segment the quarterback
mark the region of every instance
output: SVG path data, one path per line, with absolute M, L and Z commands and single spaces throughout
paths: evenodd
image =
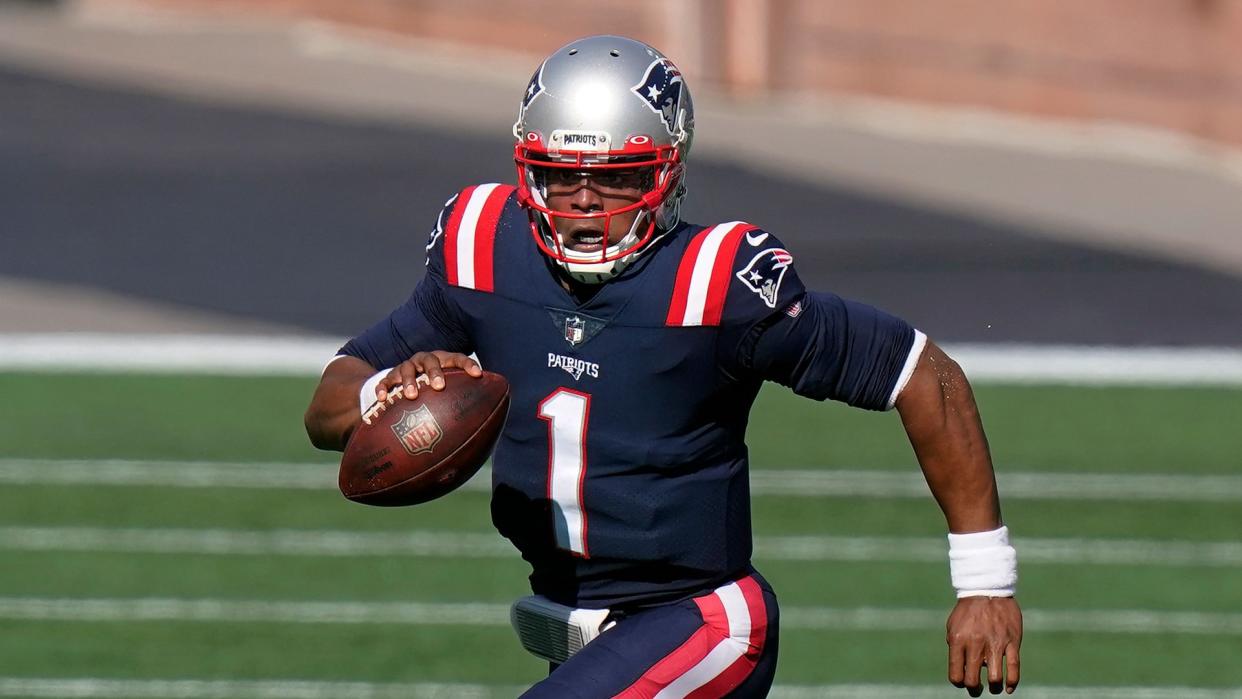
M 1022 617 L 1015 599 L 1016 556 L 1003 523 L 989 452 L 972 393 L 960 367 L 920 331 L 876 308 L 803 287 L 790 252 L 773 233 L 741 220 L 698 225 L 680 218 L 695 119 L 690 93 L 674 63 L 648 45 L 618 36 L 594 36 L 571 42 L 541 63 L 523 94 L 514 128 L 516 183 L 469 185 L 452 196 L 439 214 L 426 245 L 426 273 L 403 305 L 346 344 L 325 370 L 306 415 L 307 433 L 319 448 L 342 449 L 367 408 L 444 386 L 443 368 L 456 367 L 480 375 L 472 354 L 511 383 L 512 405 L 493 459 L 492 520 L 531 566 L 531 595 L 515 603 L 512 616 L 522 646 L 550 662 L 551 672 L 524 697 L 763 697 L 773 684 L 779 637 L 778 597 L 751 563 L 752 544 L 745 431 L 750 409 L 763 381 L 775 381 L 808 398 L 838 400 L 863 409 L 898 411 L 932 493 L 948 520 L 951 578 L 958 600 L 947 621 L 948 681 L 978 696 L 985 682 L 994 694 L 1018 684 Z

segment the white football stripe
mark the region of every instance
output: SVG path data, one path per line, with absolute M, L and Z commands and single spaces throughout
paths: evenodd
M 696 256 L 689 286 L 683 325 L 688 326 L 701 326 L 706 306 L 712 273 L 720 247 L 726 237 L 743 222 L 735 221 L 715 226 L 705 238 Z
M 721 602 L 726 615 L 730 638 L 739 643 L 743 649 L 749 644 L 752 625 L 750 610 L 741 588 L 737 583 L 731 583 L 717 589 L 715 593 Z
M 744 655 L 749 646 L 752 623 L 749 607 L 738 583 L 730 583 L 717 589 L 713 592 L 719 600 L 725 613 L 729 636 L 718 642 L 701 660 L 659 692 L 654 699 L 680 699 L 712 681 Z
M 485 203 L 494 190 L 502 185 L 491 183 L 477 186 L 467 202 L 456 237 L 456 251 L 457 280 L 459 285 L 466 288 L 475 288 L 475 240 L 479 222 Z
M 655 695 L 655 699 L 680 699 L 713 680 L 741 657 L 743 651 L 729 639 L 724 639 L 712 648 L 705 657 Z
M 509 627 L 509 605 L 486 603 L 449 603 L 192 599 L 155 598 L 111 599 L 0 597 L 0 619 L 36 621 L 53 620 L 89 623 L 183 621 L 201 622 L 313 624 L 380 624 Z M 1051 610 L 1029 609 L 1024 610 L 1024 627 L 1030 631 L 1052 632 L 1242 636 L 1242 613 L 1226 612 L 1131 610 Z M 782 626 L 786 629 L 852 631 L 888 631 L 942 629 L 947 613 L 945 609 L 787 607 L 782 610 Z
M 337 465 L 323 463 L 154 461 L 110 459 L 92 460 L 0 459 L 0 483 L 18 485 L 121 485 L 196 488 L 324 490 L 335 490 Z M 1121 474 L 1065 472 L 1011 472 L 1000 468 L 997 477 L 1003 499 L 1036 499 L 1182 502 L 1242 502 L 1242 475 L 1146 474 Z M 911 498 L 922 499 L 931 495 L 916 466 L 903 471 L 847 469 L 751 469 L 751 494 L 762 496 Z M 490 490 L 490 469 L 484 468 L 463 487 L 479 493 Z
M 0 550 L 19 551 L 109 552 L 151 554 L 295 556 L 425 556 L 511 559 L 516 552 L 509 542 L 495 533 L 417 530 L 394 532 L 374 532 L 327 530 L 285 530 L 164 529 L 0 526 Z M 1118 565 L 1176 567 L 1242 567 L 1242 541 L 1213 542 L 1020 537 L 1015 540 L 1023 564 Z M 915 562 L 945 564 L 947 546 L 944 538 L 809 536 L 771 536 L 755 538 L 756 559 L 764 561 Z

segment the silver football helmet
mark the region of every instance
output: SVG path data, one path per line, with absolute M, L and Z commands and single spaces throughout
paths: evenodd
M 691 97 L 679 71 L 668 59 L 649 45 L 624 37 L 601 35 L 576 40 L 557 50 L 538 67 L 525 92 L 514 128 L 519 200 L 530 215 L 532 232 L 541 250 L 563 267 L 572 278 L 585 283 L 601 283 L 620 273 L 657 239 L 676 226 L 685 192 L 685 165 L 693 137 L 694 119 Z M 624 208 L 587 213 L 569 213 L 550 210 L 547 204 L 546 173 L 555 167 L 577 172 L 646 168 L 649 173 L 641 200 Z M 598 252 L 580 252 L 566 247 L 556 229 L 555 218 L 604 218 L 604 244 Z M 622 238 L 610 246 L 608 232 L 614 215 L 638 209 L 634 223 Z

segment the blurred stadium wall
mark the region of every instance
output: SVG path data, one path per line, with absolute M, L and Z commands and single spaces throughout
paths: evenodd
M 1127 122 L 1168 129 L 1234 145 L 1242 144 L 1242 0 L 925 0 L 595 0 L 585 4 L 560 0 L 80 0 L 84 5 L 135 6 L 224 14 L 247 13 L 322 20 L 365 29 L 542 55 L 563 41 L 604 28 L 651 42 L 670 54 L 688 75 L 741 97 L 801 91 L 836 92 L 936 104 L 972 106 L 1053 118 Z

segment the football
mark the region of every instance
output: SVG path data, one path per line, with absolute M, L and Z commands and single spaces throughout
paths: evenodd
M 416 399 L 394 398 L 379 411 L 374 406 L 365 421 L 354 430 L 342 456 L 339 475 L 339 488 L 346 498 L 363 504 L 381 506 L 403 506 L 421 503 L 437 498 L 459 487 L 477 472 L 492 452 L 502 430 L 510 404 L 510 385 L 502 375 L 485 371 L 477 379 L 459 369 L 445 369 L 445 389 L 438 391 L 422 386 Z

